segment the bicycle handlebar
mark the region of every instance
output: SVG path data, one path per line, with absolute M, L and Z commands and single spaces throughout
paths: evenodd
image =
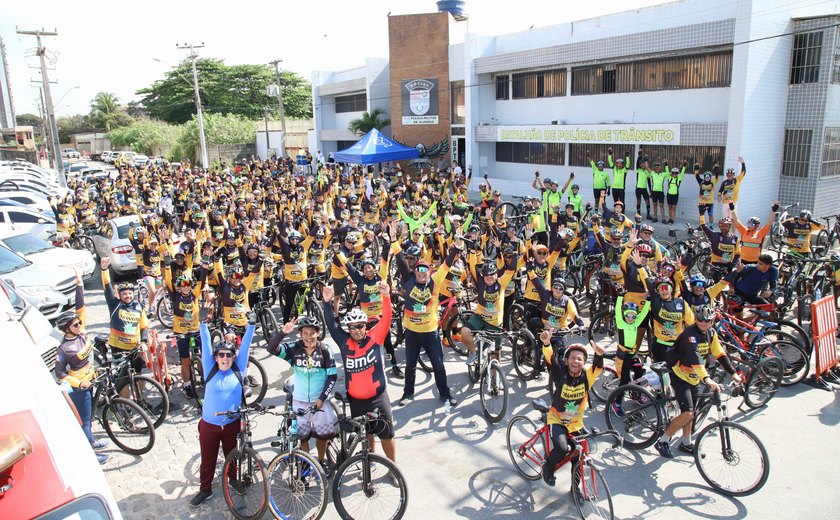
M 217 416 L 226 416 L 230 418 L 237 414 L 246 414 L 250 412 L 260 413 L 261 414 L 266 413 L 275 408 L 275 405 L 268 405 L 264 406 L 260 404 L 253 404 L 255 405 L 243 406 L 236 409 L 238 410 L 215 412 L 214 415 Z
M 574 436 L 574 440 L 578 441 L 592 439 L 602 436 L 608 435 L 613 437 L 617 443 L 613 444 L 613 448 L 623 447 L 623 439 L 617 430 L 611 429 L 602 432 L 594 428 L 588 433 L 580 436 Z

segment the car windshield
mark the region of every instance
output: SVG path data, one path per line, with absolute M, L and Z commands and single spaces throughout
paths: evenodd
M 35 253 L 49 249 L 53 247 L 51 244 L 35 236 L 27 234 L 22 234 L 20 235 L 7 237 L 3 240 L 7 246 L 19 254 L 24 255 Z
M 0 247 L 0 274 L 6 274 L 12 272 L 30 264 L 29 262 L 10 251 L 5 248 Z
M 127 239 L 129 235 L 129 229 L 137 223 L 129 223 L 119 226 L 118 226 L 117 230 L 118 238 L 123 239 Z

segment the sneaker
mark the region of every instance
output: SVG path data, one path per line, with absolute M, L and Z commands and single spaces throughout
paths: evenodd
M 477 353 L 475 352 L 470 352 L 467 358 L 466 363 L 468 365 L 472 365 L 476 362 L 477 358 Z
M 404 379 L 404 376 L 405 377 L 403 372 L 398 365 L 394 364 L 393 364 L 391 369 L 394 376 L 395 377 L 399 379 Z
M 184 385 L 183 389 L 184 393 L 188 399 L 194 399 L 196 398 L 196 394 L 194 390 L 191 385 Z
M 214 494 L 213 494 L 212 490 L 208 492 L 203 491 L 199 491 L 192 499 L 190 502 L 190 507 L 197 507 L 207 500 L 213 498 Z
M 611 405 L 612 410 L 614 414 L 618 417 L 622 417 L 624 416 L 624 412 L 623 411 L 620 403 L 616 401 L 614 401 Z
M 325 478 L 331 478 L 332 474 L 331 465 L 325 460 L 320 460 L 319 463 L 324 474 Z
M 406 405 L 410 402 L 414 400 L 414 395 L 404 395 L 399 399 L 398 404 L 398 406 L 402 407 Z
M 682 442 L 680 442 L 678 448 L 679 451 L 693 456 L 694 454 L 694 448 L 693 444 L 686 444 Z
M 658 218 L 656 217 L 652 218 L 651 221 L 655 223 L 658 222 Z
M 661 441 L 657 441 L 654 446 L 659 453 L 662 457 L 670 459 L 674 457 L 670 447 L 669 443 Z
M 545 462 L 542 467 L 542 477 L 545 483 L 553 487 L 555 484 L 555 478 L 551 467 L 549 463 Z
M 110 456 L 109 454 L 95 454 L 100 465 L 102 465 L 109 460 Z
M 237 494 L 241 496 L 245 494 L 247 490 L 247 487 L 245 483 L 238 480 L 239 479 L 231 478 L 228 481 L 230 486 Z
M 110 441 L 106 439 L 93 439 L 95 440 L 91 443 L 91 447 L 95 450 L 100 450 L 105 448 L 110 445 Z

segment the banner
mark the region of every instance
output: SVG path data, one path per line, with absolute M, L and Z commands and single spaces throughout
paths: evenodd
M 617 124 L 613 125 L 605 124 L 596 125 L 547 125 L 525 126 L 496 126 L 496 142 L 577 143 L 588 143 L 620 145 L 624 144 L 673 145 L 680 145 L 680 124 L 643 124 L 639 125 Z
M 439 123 L 438 86 L 438 81 L 435 77 L 426 79 L 402 80 L 402 125 L 435 125 Z

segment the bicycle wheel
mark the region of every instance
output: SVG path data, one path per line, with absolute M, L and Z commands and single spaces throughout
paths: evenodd
M 311 317 L 317 319 L 321 326 L 319 330 L 318 339 L 322 341 L 326 338 L 326 331 L 325 320 L 322 307 L 316 299 L 310 298 L 306 304 L 306 313 Z
M 140 406 L 130 400 L 122 398 L 113 398 L 103 407 L 101 416 L 103 427 L 111 440 L 121 449 L 127 453 L 135 455 L 141 455 L 150 451 L 154 445 L 156 436 L 152 419 Z
M 519 216 L 519 211 L 515 204 L 508 202 L 503 202 L 494 208 L 493 213 L 493 217 L 494 221 L 498 223 L 511 217 Z
M 137 301 L 139 302 L 144 309 L 148 310 L 150 302 L 149 299 L 149 291 L 147 286 L 140 280 L 137 285 L 136 294 Z
M 527 416 L 520 415 L 512 418 L 508 425 L 506 434 L 507 448 L 511 461 L 519 474 L 527 480 L 535 481 L 541 479 L 541 468 L 545 460 L 546 447 L 545 442 L 545 437 L 539 433 L 540 427 Z
M 797 304 L 797 323 L 802 327 L 810 326 L 812 316 L 811 305 L 814 301 L 814 297 L 810 294 L 806 294 L 798 299 Z
M 265 465 L 254 449 L 248 447 L 233 449 L 226 458 L 221 478 L 224 498 L 230 512 L 237 518 L 241 520 L 250 520 L 260 518 L 268 506 L 268 479 Z
M 603 370 L 591 387 L 591 392 L 600 402 L 606 402 L 612 391 L 619 386 L 619 376 L 613 367 L 609 366 L 604 366 Z
M 482 374 L 480 381 L 480 400 L 483 412 L 490 422 L 495 424 L 502 420 L 506 412 L 508 404 L 508 392 L 506 380 L 497 360 L 491 360 L 486 369 Z
M 326 487 L 326 478 L 317 461 L 305 452 L 296 451 L 292 460 L 290 452 L 285 452 L 278 455 L 269 464 L 267 472 L 268 476 L 269 508 L 276 519 L 317 519 L 322 516 L 326 507 L 327 498 Z
M 707 279 L 712 280 L 713 278 L 713 271 L 711 261 L 711 255 L 707 250 L 696 255 L 692 260 L 687 270 L 686 275 L 688 277 L 699 273 L 704 275 Z
M 133 383 L 130 387 L 130 399 L 136 403 L 152 418 L 153 422 L 154 428 L 158 428 L 164 421 L 168 414 L 170 405 L 169 398 L 162 384 L 156 380 L 150 377 L 142 375 L 135 375 Z
M 444 338 L 449 346 L 460 355 L 465 356 L 467 355 L 467 349 L 461 338 L 461 329 L 466 323 L 472 315 L 472 311 L 461 311 L 456 315 L 455 315 L 449 320 L 444 329 Z
M 608 428 L 617 430 L 624 440 L 624 446 L 631 449 L 643 449 L 653 445 L 661 431 L 663 420 L 660 404 L 648 390 L 635 384 L 620 385 L 610 395 L 607 400 L 604 412 Z M 620 404 L 620 410 L 616 408 L 616 404 Z
M 195 395 L 194 400 L 200 410 L 203 405 L 205 390 L 205 384 L 203 372 L 203 368 L 201 360 L 195 357 L 193 357 L 190 362 L 190 370 L 191 386 Z
M 426 349 L 421 349 L 418 356 L 418 363 L 421 369 L 427 373 L 433 373 L 433 368 L 431 362 L 425 350 Z
M 401 519 L 407 508 L 409 495 L 406 482 L 399 470 L 390 460 L 375 454 L 360 453 L 348 459 L 338 468 L 332 482 L 332 498 L 339 516 L 344 519 Z
M 263 338 L 266 342 L 278 333 L 279 327 L 275 316 L 272 310 L 268 307 L 262 307 L 259 314 L 259 321 L 261 325 Z
M 588 333 L 588 339 L 599 345 L 605 351 L 605 356 L 614 358 L 617 352 L 618 346 L 618 331 L 615 319 L 615 313 L 608 309 L 599 313 L 592 319 Z
M 792 321 L 788 320 L 777 320 L 773 319 L 774 325 L 764 329 L 765 335 L 770 336 L 777 331 L 786 333 L 800 344 L 810 357 L 813 351 L 813 343 L 810 336 L 803 327 Z M 774 337 L 774 339 L 782 340 L 787 338 L 781 337 Z
M 794 343 L 787 341 L 782 341 L 769 345 L 764 346 L 758 353 L 759 358 L 772 357 L 779 357 L 783 362 L 785 368 L 781 386 L 791 386 L 800 382 L 806 378 L 810 369 L 810 361 L 804 350 L 798 343 Z
M 166 328 L 170 330 L 174 327 L 174 315 L 170 298 L 165 295 L 159 300 L 156 310 L 156 315 L 160 323 Z
M 95 245 L 91 237 L 86 235 L 78 237 L 78 244 L 80 248 L 88 251 L 96 258 L 97 255 Z
M 536 344 L 532 334 L 526 329 L 521 329 L 516 335 L 512 344 L 512 356 L 514 369 L 519 377 L 524 381 L 528 381 L 533 379 L 537 376 L 540 366 L 540 360 L 539 356 L 542 356 L 542 351 Z
M 694 457 L 697 467 L 703 479 L 717 491 L 730 496 L 745 496 L 753 494 L 762 488 L 769 475 L 769 459 L 765 448 L 759 439 L 749 430 L 743 426 L 729 421 L 711 423 L 696 436 Z
M 744 402 L 750 408 L 755 409 L 764 406 L 774 396 L 781 384 L 784 373 L 784 364 L 779 358 L 773 357 L 768 357 L 761 360 L 751 371 L 745 385 Z
M 525 312 L 524 308 L 520 303 L 515 303 L 510 306 L 508 314 L 507 326 L 507 330 L 512 331 L 519 330 L 526 327 Z
M 820 230 L 814 238 L 812 246 L 815 258 L 823 257 L 828 251 L 830 247 L 829 240 L 829 235 L 827 230 L 823 229 L 824 230 Z
M 610 491 L 605 479 L 598 469 L 594 467 L 590 461 L 588 460 L 582 462 L 576 461 L 572 469 L 572 481 L 571 490 L 575 506 L 581 518 L 585 520 L 597 518 L 602 519 L 610 519 L 614 518 L 613 504 Z
M 246 393 L 245 401 L 247 405 L 251 406 L 260 403 L 265 396 L 268 388 L 267 378 L 267 374 L 263 366 L 253 356 L 249 356 L 248 366 L 246 370 L 246 375 L 244 375 L 244 384 L 251 389 L 251 394 L 249 397 Z

